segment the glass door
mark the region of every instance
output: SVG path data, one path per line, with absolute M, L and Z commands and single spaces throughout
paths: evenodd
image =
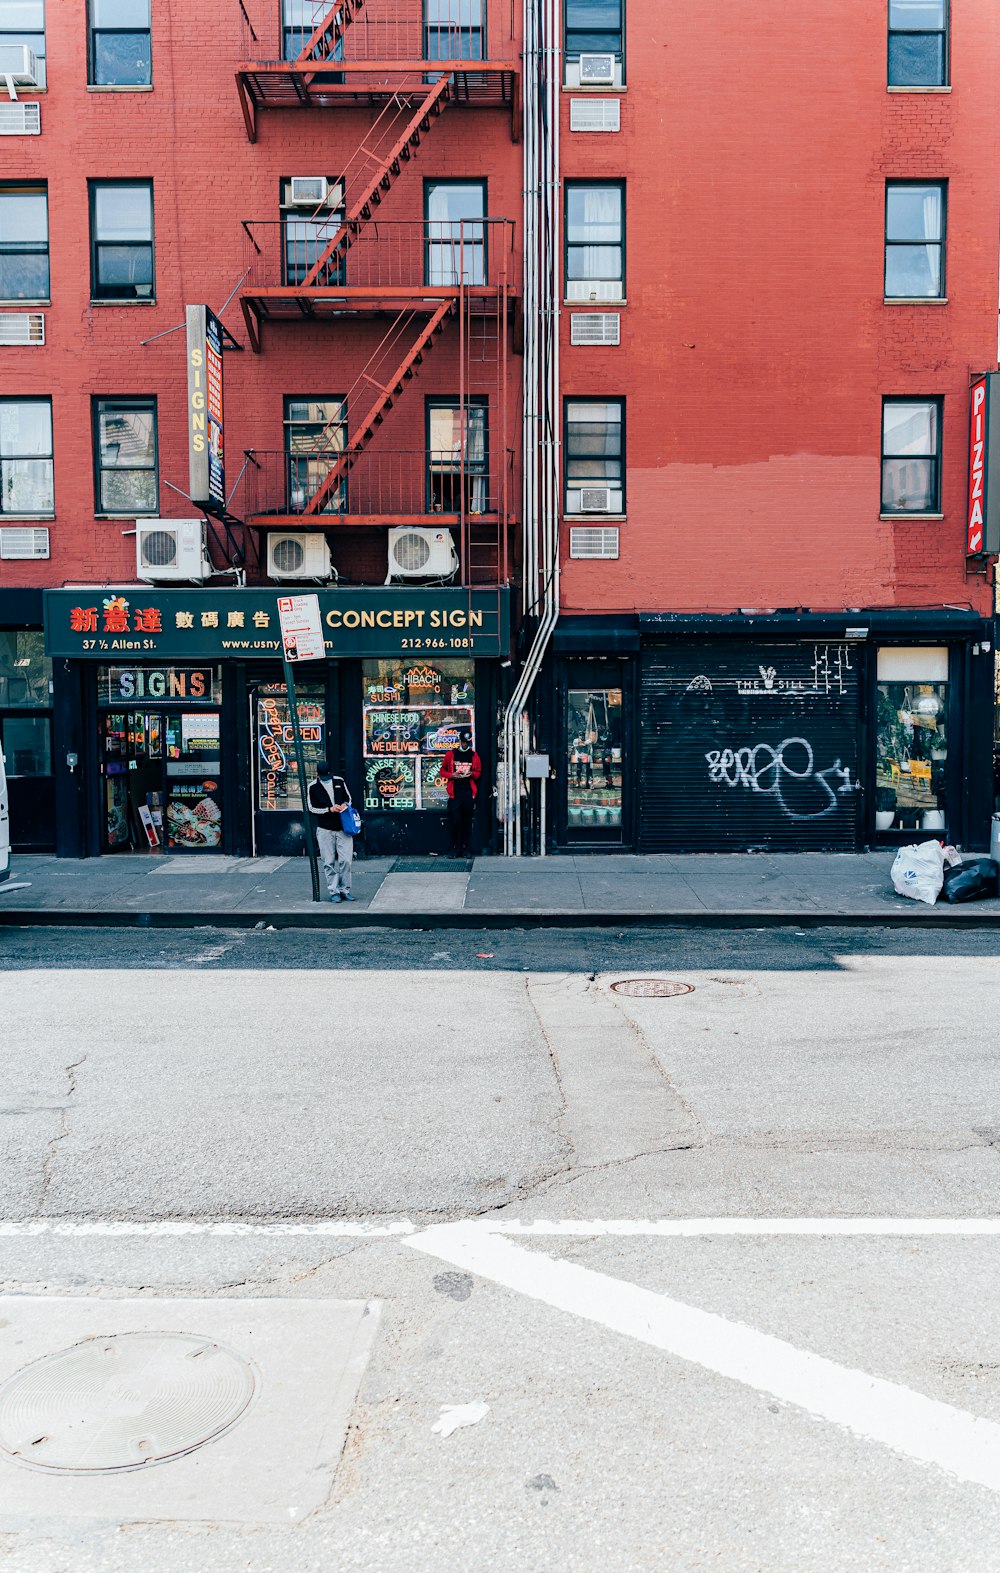
M 941 839 L 947 836 L 952 809 L 949 799 L 949 747 L 953 723 L 949 668 L 949 650 L 945 647 L 882 646 L 877 652 L 875 749 L 875 833 L 890 840 L 920 832 Z
M 166 788 L 165 829 L 167 850 L 176 853 L 214 852 L 221 849 L 223 833 L 221 761 L 221 715 L 219 711 L 185 711 L 169 712 L 165 718 L 165 754 Z
M 568 671 L 564 703 L 564 766 L 567 840 L 574 843 L 590 842 L 620 844 L 623 839 L 624 776 L 627 765 L 623 716 L 623 675 L 619 662 L 597 662 L 573 667 Z
M 290 710 L 285 683 L 262 684 L 251 690 L 252 759 L 255 851 L 263 855 L 291 855 L 302 851 L 304 846 L 303 814 L 304 804 L 302 785 L 299 780 Z M 327 751 L 327 736 L 325 690 L 323 684 L 296 682 L 296 695 L 307 778 Z
M 104 850 L 161 853 L 164 849 L 163 822 L 164 788 L 164 727 L 162 714 L 148 711 L 106 712 L 101 721 L 104 833 Z

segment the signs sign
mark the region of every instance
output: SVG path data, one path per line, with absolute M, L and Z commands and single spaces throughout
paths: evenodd
M 223 330 L 221 324 L 207 306 L 188 306 L 186 310 L 189 438 L 189 494 L 192 500 L 209 512 L 224 514 L 226 502 L 224 451 L 223 378 Z
M 976 377 L 970 389 L 970 427 L 969 482 L 967 525 L 967 554 L 984 555 L 1000 553 L 1000 482 L 990 491 L 990 472 L 994 464 L 1000 464 L 1000 391 L 997 372 Z
M 321 660 L 325 658 L 325 647 L 318 594 L 278 597 L 278 612 L 280 624 L 284 659 L 291 661 Z
M 52 656 L 190 663 L 223 659 L 270 660 L 283 654 L 277 591 L 270 589 L 168 589 L 128 586 L 115 593 L 103 588 L 46 591 L 45 596 L 46 653 Z M 507 588 L 475 589 L 372 587 L 323 591 L 318 596 L 326 659 L 403 655 L 427 672 L 426 658 L 506 656 L 510 640 L 510 592 Z
M 170 666 L 162 667 L 106 666 L 99 671 L 98 693 L 101 701 L 116 704 L 124 702 L 155 700 L 197 700 L 216 704 L 220 698 L 216 671 L 214 667 L 197 668 Z

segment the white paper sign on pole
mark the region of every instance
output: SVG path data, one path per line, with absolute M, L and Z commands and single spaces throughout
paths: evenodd
M 289 661 L 321 660 L 325 658 L 325 647 L 318 594 L 308 594 L 296 596 L 278 597 L 278 607 L 284 658 Z

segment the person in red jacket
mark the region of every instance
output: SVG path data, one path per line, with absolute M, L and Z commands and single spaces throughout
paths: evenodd
M 475 803 L 482 770 L 481 758 L 473 748 L 471 734 L 464 730 L 460 735 L 460 747 L 447 751 L 442 762 L 439 776 L 445 781 L 448 798 L 448 815 L 452 857 L 466 857 L 469 853 Z

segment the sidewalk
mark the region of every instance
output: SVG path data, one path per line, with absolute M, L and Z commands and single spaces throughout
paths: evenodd
M 595 854 L 516 860 L 488 857 L 466 863 L 435 856 L 357 859 L 352 904 L 311 903 L 308 865 L 304 859 L 119 856 L 77 861 L 44 856 L 14 856 L 10 883 L 0 886 L 0 925 L 42 924 L 119 926 L 332 927 L 340 926 L 471 927 L 580 926 L 677 923 L 687 926 L 882 924 L 893 925 L 1000 924 L 1000 899 L 955 906 L 942 902 L 933 908 L 895 895 L 888 876 L 893 856 L 889 851 L 858 855 L 814 854 L 645 856 Z M 8 888 L 24 880 L 28 888 Z

